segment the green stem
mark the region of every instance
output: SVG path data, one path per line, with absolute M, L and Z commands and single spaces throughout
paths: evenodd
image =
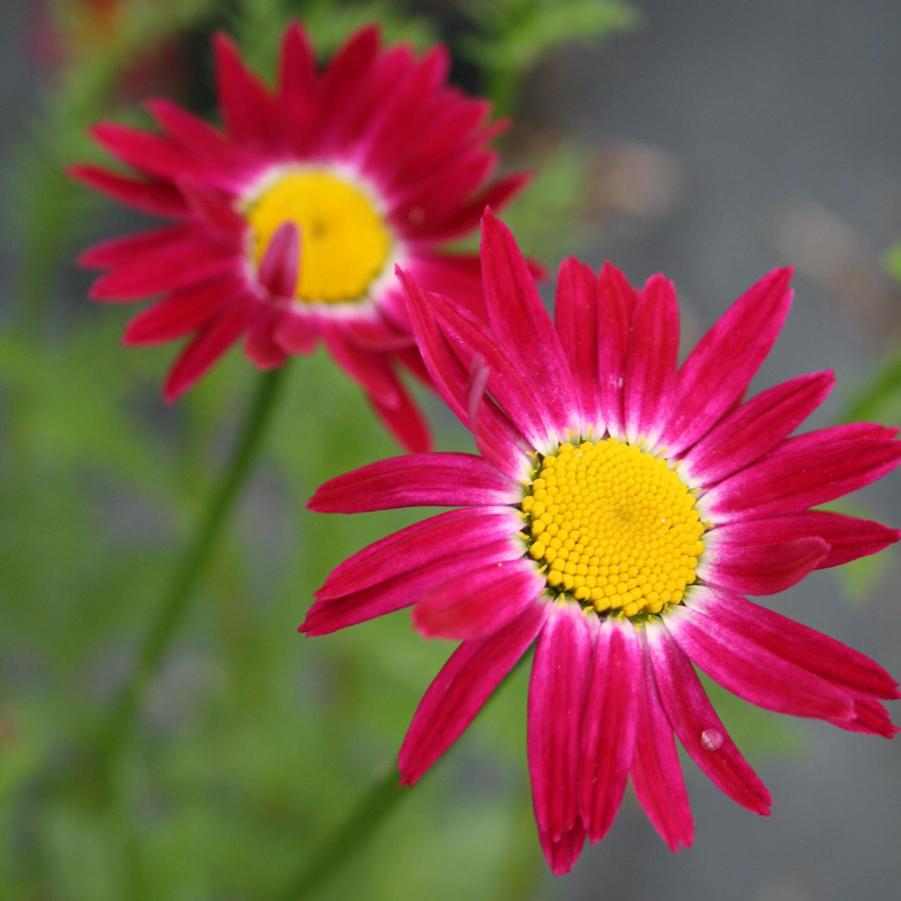
M 300 901 L 307 898 L 355 852 L 364 845 L 404 797 L 413 793 L 408 789 L 401 787 L 396 769 L 392 766 L 384 777 L 375 782 L 353 812 L 324 845 L 316 849 L 308 858 L 298 876 L 280 897 L 284 901 Z
M 161 662 L 185 618 L 207 565 L 220 540 L 236 500 L 252 468 L 281 388 L 286 370 L 284 366 L 261 375 L 223 478 L 217 484 L 204 509 L 192 540 L 186 545 L 174 571 L 169 588 L 150 625 L 139 650 L 132 674 L 117 696 L 110 715 L 101 734 L 97 764 L 108 770 L 131 732 L 140 702 L 151 678 Z

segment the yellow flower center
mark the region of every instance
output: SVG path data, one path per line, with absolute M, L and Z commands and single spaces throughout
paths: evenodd
M 388 261 L 392 244 L 387 226 L 370 197 L 354 184 L 323 169 L 303 169 L 285 174 L 248 203 L 244 210 L 252 235 L 252 255 L 255 263 L 259 265 L 275 232 L 286 222 L 293 222 L 298 226 L 301 250 L 298 282 L 295 291 L 296 298 L 307 303 L 345 303 L 365 299 L 373 282 L 381 275 Z
M 544 456 L 521 504 L 527 521 L 525 530 L 531 557 L 541 564 L 550 593 L 570 596 L 597 613 L 618 612 L 630 617 L 661 612 L 667 605 L 680 603 L 686 587 L 694 581 L 699 557 L 702 552 L 704 527 L 689 488 L 665 461 L 625 442 L 610 438 L 560 446 L 555 454 Z

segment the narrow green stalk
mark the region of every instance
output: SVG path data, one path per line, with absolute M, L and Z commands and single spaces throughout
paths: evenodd
M 279 897 L 283 901 L 300 901 L 309 897 L 323 882 L 343 865 L 353 853 L 361 848 L 405 796 L 413 792 L 401 786 L 396 768 L 391 765 L 387 774 L 373 784 L 367 793 L 347 819 L 329 839 L 309 856 L 298 876 Z
M 101 732 L 97 758 L 93 761 L 103 769 L 109 768 L 130 734 L 143 695 L 152 676 L 165 656 L 187 614 L 206 567 L 221 538 L 231 512 L 256 458 L 282 386 L 286 366 L 261 374 L 224 475 L 216 485 L 204 509 L 193 537 L 185 547 L 175 568 L 169 588 L 155 614 L 139 649 L 132 673 L 113 704 L 110 715 Z

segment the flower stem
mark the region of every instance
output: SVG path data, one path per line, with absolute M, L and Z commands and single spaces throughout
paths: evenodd
M 311 896 L 321 883 L 341 867 L 354 852 L 364 845 L 403 798 L 413 792 L 402 787 L 395 766 L 391 766 L 385 776 L 375 782 L 347 819 L 327 841 L 310 854 L 298 876 L 290 883 L 287 890 L 278 897 L 286 901 L 300 901 Z
M 207 565 L 220 540 L 232 510 L 256 458 L 282 386 L 286 370 L 284 366 L 261 374 L 223 477 L 218 481 L 202 513 L 193 537 L 185 547 L 174 569 L 169 587 L 149 626 L 138 652 L 132 673 L 114 701 L 109 717 L 102 730 L 95 764 L 108 771 L 130 735 L 141 700 L 150 680 L 166 653 L 185 618 Z

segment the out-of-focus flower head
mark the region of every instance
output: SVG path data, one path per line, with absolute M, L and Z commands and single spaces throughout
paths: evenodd
M 901 460 L 897 430 L 860 422 L 789 436 L 832 390 L 831 372 L 805 374 L 744 400 L 745 391 L 782 328 L 791 300 L 788 270 L 772 271 L 733 304 L 678 367 L 679 313 L 674 285 L 657 274 L 638 292 L 608 263 L 598 275 L 573 258 L 562 263 L 553 323 L 545 311 L 511 233 L 489 214 L 483 224 L 482 257 L 488 326 L 461 306 L 423 290 L 413 275 L 403 275 L 417 340 L 436 387 L 474 436 L 481 455 L 436 452 L 376 462 L 324 484 L 309 503 L 316 511 L 345 513 L 425 505 L 456 507 L 381 540 L 340 564 L 328 577 L 300 629 L 317 636 L 411 605 L 420 632 L 462 642 L 431 685 L 414 716 L 398 759 L 402 780 L 413 785 L 460 735 L 511 668 L 536 643 L 529 690 L 527 748 L 539 840 L 554 874 L 571 869 L 586 840 L 601 840 L 613 823 L 628 781 L 663 840 L 674 850 L 692 843 L 694 827 L 673 734 L 708 778 L 733 800 L 758 814 L 769 814 L 771 798 L 710 704 L 694 667 L 753 704 L 787 714 L 823 719 L 843 729 L 892 737 L 896 731 L 881 700 L 899 698 L 897 683 L 883 668 L 855 650 L 745 598 L 783 591 L 815 569 L 834 566 L 883 549 L 901 534 L 880 524 L 814 508 L 887 475 Z
M 485 204 L 503 205 L 526 181 L 522 174 L 491 180 L 499 158 L 489 144 L 505 123 L 489 123 L 490 103 L 465 96 L 447 84 L 449 53 L 440 45 L 419 57 L 406 45 L 382 48 L 376 27 L 366 27 L 353 36 L 321 73 L 303 28 L 295 23 L 285 32 L 276 87 L 271 91 L 244 64 L 228 37 L 215 37 L 216 78 L 223 119 L 222 131 L 163 99 L 147 103 L 161 135 L 104 122 L 94 128 L 95 139 L 138 174 L 114 172 L 91 165 L 73 168 L 75 177 L 129 205 L 174 220 L 164 228 L 99 244 L 82 256 L 84 265 L 110 270 L 92 286 L 96 300 L 133 300 L 159 294 L 164 297 L 131 321 L 125 336 L 130 344 L 145 344 L 192 336 L 166 380 L 165 395 L 171 401 L 191 385 L 242 335 L 247 356 L 260 368 L 280 366 L 289 355 L 310 353 L 321 340 L 342 368 L 362 386 L 379 416 L 407 449 L 422 450 L 429 444 L 428 430 L 397 374 L 404 366 L 427 381 L 393 267 L 401 265 L 429 288 L 451 296 L 479 316 L 483 313 L 478 255 L 447 252 L 445 244 L 476 229 Z
M 102 54 L 121 41 L 128 26 L 129 0 L 61 0 L 55 3 L 46 0 L 35 4 L 35 21 L 33 33 L 35 55 L 51 72 L 76 65 Z M 117 88 L 124 98 L 136 98 L 153 91 L 178 91 L 184 82 L 187 68 L 181 41 L 176 34 L 162 39 L 148 42 L 137 51 L 122 72 Z M 161 6 L 175 0 L 156 0 Z

